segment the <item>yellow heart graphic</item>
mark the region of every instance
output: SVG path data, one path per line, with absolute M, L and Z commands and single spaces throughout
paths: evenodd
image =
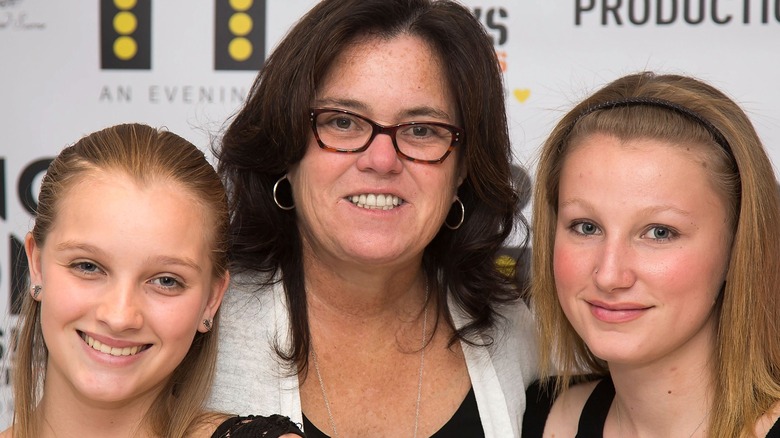
M 514 96 L 519 102 L 523 103 L 530 97 L 531 91 L 530 89 L 514 89 L 513 94 Z

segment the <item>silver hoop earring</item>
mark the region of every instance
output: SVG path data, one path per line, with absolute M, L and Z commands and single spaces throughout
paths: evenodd
M 203 322 L 204 327 L 206 328 L 206 332 L 207 332 L 211 331 L 212 327 L 212 321 L 208 319 L 204 319 Z
M 455 202 L 456 202 L 460 205 L 461 215 L 460 219 L 458 223 L 454 225 L 449 225 L 451 224 L 447 223 L 446 218 L 445 219 L 444 225 L 448 228 L 452 230 L 456 230 L 460 228 L 463 223 L 465 219 L 465 207 L 462 201 L 456 195 Z
M 286 174 L 277 180 L 273 187 L 273 199 L 275 203 L 280 209 L 288 211 L 294 209 L 295 205 L 294 204 L 290 206 L 284 206 L 278 201 L 277 196 L 277 191 L 278 185 L 284 180 L 288 180 L 289 183 L 289 180 L 287 174 Z
M 42 290 L 42 286 L 40 285 L 32 285 L 30 291 L 31 291 L 32 299 L 37 300 Z

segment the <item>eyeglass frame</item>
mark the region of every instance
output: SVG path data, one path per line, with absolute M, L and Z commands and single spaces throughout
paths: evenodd
M 390 137 L 397 155 L 409 161 L 425 164 L 440 164 L 449 156 L 456 146 L 460 145 L 466 132 L 461 128 L 448 124 L 440 122 L 424 122 L 414 121 L 401 123 L 393 125 L 382 125 L 362 115 L 344 109 L 325 107 L 320 108 L 309 108 L 310 114 L 311 127 L 317 142 L 320 148 L 329 151 L 343 153 L 358 153 L 366 151 L 378 134 L 385 134 Z M 345 114 L 359 118 L 367 122 L 372 128 L 372 132 L 364 146 L 357 149 L 342 149 L 326 145 L 320 138 L 317 128 L 316 123 L 317 116 L 326 112 L 335 112 Z M 417 125 L 432 125 L 442 127 L 448 130 L 452 135 L 452 139 L 448 148 L 444 155 L 438 159 L 434 160 L 424 160 L 411 157 L 402 152 L 399 147 L 396 140 L 396 133 L 398 129 Z

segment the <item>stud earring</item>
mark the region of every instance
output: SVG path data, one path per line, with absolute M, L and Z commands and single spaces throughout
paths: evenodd
M 30 289 L 33 300 L 37 300 L 42 290 L 42 286 L 40 285 L 32 285 Z
M 206 332 L 207 332 L 211 331 L 212 327 L 212 321 L 209 319 L 204 319 L 203 322 L 204 327 L 206 328 Z

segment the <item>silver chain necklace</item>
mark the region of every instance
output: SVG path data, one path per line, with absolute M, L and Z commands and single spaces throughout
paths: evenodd
M 413 438 L 417 438 L 421 400 L 425 352 L 427 326 L 428 312 L 428 301 L 429 293 L 428 280 L 426 279 L 425 289 L 424 312 L 420 353 L 420 362 L 416 403 Z M 333 438 L 338 438 L 339 436 L 332 413 L 319 367 L 315 348 L 312 346 L 312 358 L 321 391 L 322 396 L 327 412 L 330 425 L 333 432 Z

